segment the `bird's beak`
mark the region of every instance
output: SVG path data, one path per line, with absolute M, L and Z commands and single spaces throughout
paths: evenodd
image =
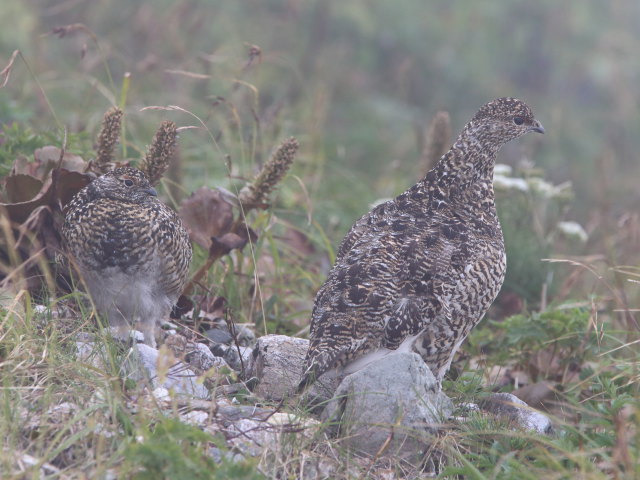
M 150 195 L 155 196 L 157 196 L 157 192 L 155 188 L 154 187 L 150 187 L 146 190 Z
M 532 125 L 529 130 L 532 131 L 543 134 L 545 133 L 545 129 L 544 128 L 540 122 L 536 120 L 535 119 Z

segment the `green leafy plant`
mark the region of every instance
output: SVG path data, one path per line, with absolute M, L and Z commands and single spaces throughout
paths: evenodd
M 504 234 L 508 265 L 503 292 L 513 292 L 528 302 L 539 302 L 543 286 L 548 295 L 558 282 L 553 282 L 554 268 L 540 260 L 551 257 L 555 249 L 557 239 L 572 234 L 564 220 L 573 200 L 573 191 L 570 183 L 555 185 L 544 179 L 542 170 L 531 167 L 521 168 L 516 171 L 506 165 L 496 165 L 494 181 L 496 193 L 496 203 Z M 578 235 L 584 235 L 577 244 L 586 242 L 586 235 L 576 223 Z
M 545 312 L 515 315 L 500 321 L 489 320 L 473 331 L 469 338 L 470 351 L 478 353 L 482 351 L 488 355 L 490 364 L 502 365 L 508 362 L 515 362 L 519 364 L 526 364 L 532 356 L 544 350 L 558 356 L 561 363 L 582 362 L 587 356 L 591 358 L 600 350 L 599 335 L 588 327 L 591 317 L 589 310 L 582 308 L 556 308 Z
M 36 133 L 28 127 L 14 121 L 13 123 L 3 126 L 0 136 L 0 175 L 4 176 L 8 174 L 17 156 L 25 156 L 29 158 L 33 158 L 33 151 L 51 143 L 51 138 L 47 134 Z

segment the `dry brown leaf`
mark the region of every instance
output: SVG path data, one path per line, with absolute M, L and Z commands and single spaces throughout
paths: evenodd
M 53 146 L 45 146 L 35 150 L 34 155 L 35 160 L 34 164 L 38 166 L 41 171 L 43 170 L 45 175 L 47 173 L 57 166 L 60 159 L 61 152 L 60 148 Z M 80 156 L 65 152 L 62 158 L 62 161 L 59 167 L 72 171 L 84 172 L 87 168 L 87 162 Z
M 202 187 L 197 190 L 189 197 L 183 201 L 179 210 L 179 214 L 189 233 L 191 240 L 208 250 L 212 245 L 212 238 L 221 236 L 228 232 L 233 222 L 233 206 L 227 201 L 226 201 L 220 191 L 206 187 Z
M 19 203 L 26 202 L 35 198 L 42 188 L 43 184 L 42 180 L 40 180 L 30 175 L 24 174 L 6 176 L 5 183 L 5 188 L 7 203 Z
M 209 257 L 212 258 L 217 259 L 229 253 L 234 249 L 241 249 L 247 244 L 247 239 L 240 236 L 234 233 L 227 233 L 219 237 L 211 237 L 211 246 L 209 250 Z
M 25 222 L 36 208 L 43 206 L 49 206 L 55 209 L 59 200 L 61 205 L 66 204 L 78 191 L 89 183 L 92 178 L 88 175 L 69 171 L 65 169 L 60 169 L 59 171 L 55 171 L 53 176 L 44 183 L 36 194 L 30 200 L 19 202 L 0 203 L 0 207 L 3 207 L 7 213 L 10 220 L 15 224 L 21 224 Z M 12 176 L 7 178 L 7 182 L 13 182 Z M 28 181 L 34 185 L 37 179 L 33 179 Z
M 545 380 L 516 389 L 512 393 L 516 396 L 534 408 L 540 408 L 544 406 L 547 401 L 555 399 L 555 395 L 556 387 L 555 383 L 546 381 Z

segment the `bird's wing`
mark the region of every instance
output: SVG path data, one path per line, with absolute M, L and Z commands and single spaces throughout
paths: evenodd
M 155 223 L 157 230 L 154 234 L 157 240 L 162 253 L 162 261 L 161 266 L 162 272 L 159 280 L 170 297 L 178 297 L 182 292 L 191 260 L 192 254 L 190 242 L 188 235 L 185 230 L 181 226 L 180 220 L 176 212 L 163 205 L 159 205 L 156 210 L 156 215 L 161 217 L 159 221 Z
M 378 205 L 355 222 L 343 239 L 338 249 L 335 262 L 337 264 L 344 258 L 363 235 L 369 236 L 373 234 L 377 231 L 384 228 L 385 224 L 385 216 L 392 215 L 396 208 L 394 201 L 389 201 Z
M 396 349 L 408 335 L 415 335 L 422 327 L 446 309 L 446 300 L 454 284 L 446 278 L 453 251 L 451 244 L 443 237 L 440 224 L 427 217 L 403 216 L 396 215 L 378 232 L 372 235 L 370 230 L 350 239 L 348 249 L 332 269 L 326 282 L 318 292 L 312 316 L 310 335 L 311 341 L 306 360 L 306 376 L 304 382 L 312 381 L 309 376 L 317 377 L 328 370 L 343 365 L 373 349 L 383 347 Z
M 449 299 L 457 281 L 451 267 L 452 257 L 455 251 L 454 245 L 441 237 L 439 229 L 434 228 L 424 235 L 413 240 L 403 247 L 402 260 L 402 269 L 398 277 L 399 293 L 385 321 L 382 344 L 385 348 L 397 349 L 407 337 L 417 335 L 427 324 L 440 318 L 444 320 L 450 316 Z

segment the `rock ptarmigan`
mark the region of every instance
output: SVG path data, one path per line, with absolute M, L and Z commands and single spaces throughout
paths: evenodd
M 496 154 L 505 143 L 529 132 L 544 133 L 544 129 L 524 102 L 514 98 L 499 98 L 482 106 L 462 131 L 453 145 L 421 181 L 391 201 L 378 205 L 354 224 L 340 245 L 334 266 L 316 296 L 310 328 L 310 343 L 299 391 L 331 369 L 346 374 L 357 370 L 373 360 L 394 351 L 412 351 L 420 354 L 440 383 L 459 347 L 470 331 L 483 317 L 502 285 L 507 267 L 503 237 L 494 202 L 493 173 Z
M 141 171 L 130 166 L 112 170 L 93 181 L 76 195 L 65 207 L 65 219 L 62 232 L 65 247 L 88 289 L 98 311 L 107 317 L 116 337 L 123 339 L 127 337 L 131 328 L 137 328 L 143 333 L 145 344 L 156 346 L 156 324 L 169 314 L 185 284 L 192 256 L 192 249 L 189 237 L 177 214 L 158 199 L 155 190 Z

